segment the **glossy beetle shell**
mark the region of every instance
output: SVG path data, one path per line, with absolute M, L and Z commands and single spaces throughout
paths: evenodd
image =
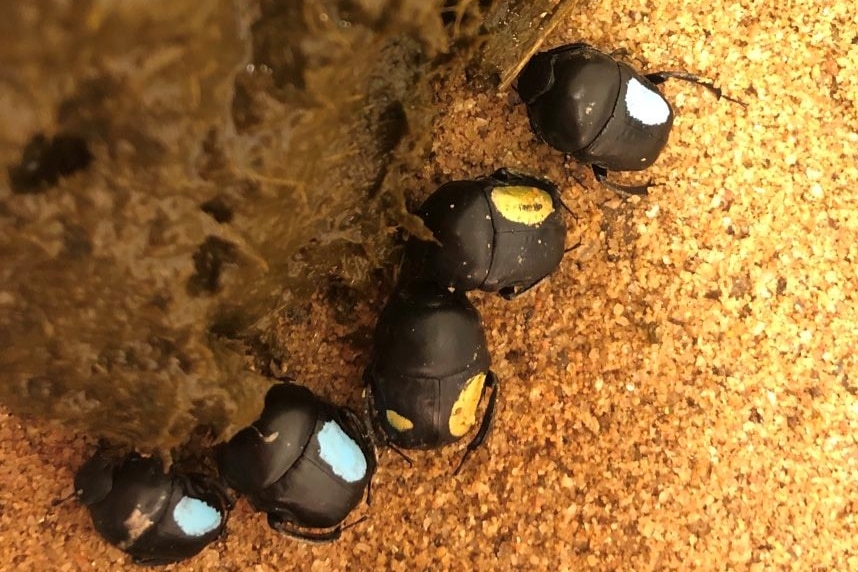
M 490 367 L 490 358 L 480 316 L 462 292 L 452 292 L 425 282 L 396 292 L 383 310 L 376 328 L 372 361 L 367 373 L 376 423 L 393 445 L 405 448 L 427 449 L 458 441 L 475 423 L 475 414 Z
M 117 467 L 98 454 L 81 467 L 74 478 L 77 497 L 89 509 L 94 527 L 109 542 L 132 556 L 137 563 L 152 565 L 172 563 L 192 557 L 221 535 L 224 528 L 231 502 L 223 488 L 214 480 L 202 475 L 186 475 L 174 472 L 164 473 L 161 460 L 131 455 Z
M 475 180 L 454 181 L 441 186 L 425 201 L 418 211 L 426 226 L 433 234 L 437 242 L 427 242 L 411 239 L 406 256 L 409 261 L 403 272 L 416 274 L 419 280 L 433 280 L 441 286 L 467 291 L 475 289 L 506 294 L 518 288 L 528 288 L 555 270 L 563 257 L 566 232 L 566 225 L 560 209 L 561 205 L 557 188 L 548 181 L 500 169 L 490 176 Z
M 518 79 L 517 89 L 526 105 L 532 128 L 539 138 L 558 150 L 572 154 L 577 161 L 619 171 L 641 171 L 654 163 L 667 143 L 674 116 L 672 108 L 654 84 L 631 66 L 585 44 L 572 44 L 536 54 L 523 69 Z
M 375 470 L 374 451 L 356 420 L 340 408 L 321 399 L 304 387 L 288 383 L 273 386 L 266 396 L 264 409 L 260 418 L 217 449 L 217 460 L 221 474 L 232 487 L 246 495 L 256 509 L 269 514 L 269 523 L 284 522 L 307 528 L 328 528 L 338 525 L 359 504 Z

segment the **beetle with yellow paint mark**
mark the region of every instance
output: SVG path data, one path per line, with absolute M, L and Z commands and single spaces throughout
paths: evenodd
M 395 292 L 380 316 L 375 333 L 372 360 L 364 375 L 367 386 L 367 398 L 374 424 L 382 440 L 394 448 L 415 449 L 434 449 L 460 440 L 476 426 L 478 407 L 488 388 L 492 390 L 476 435 L 469 444 L 456 472 L 471 453 L 482 444 L 490 429 L 498 393 L 498 382 L 491 368 L 486 338 L 479 313 L 462 291 L 452 292 L 431 282 L 409 282 Z
M 452 181 L 441 186 L 423 203 L 418 213 L 435 238 L 434 243 L 413 238 L 409 243 L 403 275 L 406 279 L 433 280 L 443 287 L 466 291 L 477 289 L 498 293 L 508 300 L 527 291 L 558 268 L 565 251 L 566 224 L 560 210 L 563 206 L 557 187 L 549 181 L 501 168 L 489 176 L 473 180 Z

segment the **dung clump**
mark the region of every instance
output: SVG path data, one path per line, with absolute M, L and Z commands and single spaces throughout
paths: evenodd
M 17 413 L 62 421 L 68 427 L 145 451 L 168 452 L 202 430 L 219 442 L 258 417 L 270 380 L 254 365 L 288 353 L 271 334 L 280 313 L 305 301 L 320 283 L 340 282 L 350 295 L 359 296 L 377 269 L 389 267 L 397 247 L 388 228 L 415 223 L 406 213 L 402 180 L 428 153 L 435 110 L 430 81 L 473 65 L 497 77 L 531 47 L 561 5 L 546 1 L 459 2 L 445 27 L 442 3 L 423 0 L 263 0 L 247 3 L 158 0 L 130 3 L 79 2 L 61 6 L 47 0 L 3 4 L 0 13 L 12 34 L 0 48 L 13 80 L 0 84 L 0 98 L 15 103 L 0 110 L 0 163 L 8 166 L 8 186 L 0 189 L 0 266 L 5 271 L 0 296 L 0 402 Z M 35 97 L 27 86 L 41 86 Z M 85 168 L 86 176 L 69 176 Z
M 57 184 L 60 178 L 87 168 L 93 159 L 86 142 L 83 138 L 69 134 L 59 134 L 49 138 L 39 132 L 24 147 L 20 162 L 9 167 L 8 173 L 12 192 L 20 194 L 41 192 Z

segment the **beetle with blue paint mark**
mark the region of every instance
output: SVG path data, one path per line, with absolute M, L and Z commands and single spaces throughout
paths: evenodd
M 88 508 L 95 528 L 107 541 L 131 555 L 136 563 L 146 565 L 161 565 L 180 561 L 194 556 L 222 534 L 232 501 L 224 485 L 217 480 L 200 474 L 188 474 L 172 471 L 165 473 L 162 462 L 156 458 L 144 458 L 136 454 L 128 456 L 120 464 L 115 464 L 100 450 L 77 471 L 75 478 L 75 494 L 80 502 Z
M 374 447 L 365 427 L 356 413 L 346 407 L 339 407 L 320 398 L 304 387 L 291 383 L 281 383 L 272 387 L 266 395 L 264 408 L 260 418 L 217 449 L 216 456 L 220 473 L 233 489 L 246 496 L 256 510 L 267 513 L 269 525 L 275 530 L 300 539 L 316 542 L 328 542 L 339 538 L 343 529 L 342 522 L 361 501 L 365 492 L 369 502 L 369 486 L 377 465 Z
M 645 194 L 650 184 L 630 186 L 613 183 L 607 180 L 608 171 L 641 171 L 654 163 L 667 143 L 674 117 L 672 107 L 656 87 L 669 79 L 678 79 L 695 83 L 711 91 L 718 97 L 743 105 L 740 101 L 723 95 L 721 89 L 693 74 L 680 71 L 666 71 L 642 74 L 623 62 L 584 43 L 574 43 L 538 53 L 529 60 L 518 77 L 516 89 L 526 105 L 532 129 L 540 139 L 582 163 L 590 165 L 597 180 L 612 189 L 629 194 Z

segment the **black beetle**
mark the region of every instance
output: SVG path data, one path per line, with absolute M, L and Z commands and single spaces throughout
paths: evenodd
M 184 474 L 172 471 L 165 473 L 160 459 L 129 455 L 117 466 L 99 451 L 77 471 L 75 478 L 75 493 L 80 502 L 88 507 L 95 529 L 109 542 L 131 555 L 136 563 L 147 565 L 163 565 L 192 557 L 221 535 L 232 501 L 224 486 L 218 480 L 199 474 Z
M 535 54 L 523 68 L 518 78 L 516 89 L 526 106 L 532 128 L 538 137 L 556 149 L 572 155 L 578 161 L 590 165 L 598 181 L 613 189 L 634 194 L 645 194 L 650 183 L 640 186 L 628 186 L 607 182 L 607 171 L 637 171 L 645 169 L 655 162 L 667 142 L 674 116 L 672 108 L 656 86 L 669 79 L 680 79 L 701 85 L 721 97 L 737 103 L 741 102 L 723 95 L 720 89 L 690 73 L 666 71 L 646 74 L 640 73 L 627 64 L 584 43 L 573 43 Z
M 488 176 L 476 179 L 449 182 L 440 187 L 427 198 L 417 213 L 434 236 L 435 242 L 422 241 L 414 238 L 409 241 L 402 276 L 407 277 L 412 274 L 419 280 L 431 279 L 444 287 L 467 291 L 475 289 L 498 293 L 506 299 L 511 299 L 530 289 L 558 267 L 564 253 L 566 224 L 559 210 L 563 206 L 557 187 L 549 181 L 501 169 Z
M 354 412 L 347 408 L 336 406 L 316 396 L 307 388 L 291 383 L 281 383 L 272 387 L 266 395 L 264 408 L 260 418 L 217 449 L 216 456 L 221 475 L 237 491 L 246 495 L 257 510 L 267 513 L 269 526 L 278 531 L 307 541 L 326 542 L 338 539 L 343 529 L 340 524 L 360 502 L 366 489 L 369 502 L 369 488 L 376 466 L 375 450 L 363 424 Z
M 452 292 L 429 282 L 415 282 L 396 290 L 382 312 L 376 327 L 372 359 L 364 374 L 368 401 L 374 425 L 388 445 L 409 449 L 431 449 L 461 440 L 475 424 L 477 409 L 487 388 L 493 389 L 479 429 L 469 446 L 456 471 L 460 469 L 471 452 L 481 445 L 490 429 L 499 389 L 495 374 L 490 369 L 490 358 L 480 315 L 462 291 Z

